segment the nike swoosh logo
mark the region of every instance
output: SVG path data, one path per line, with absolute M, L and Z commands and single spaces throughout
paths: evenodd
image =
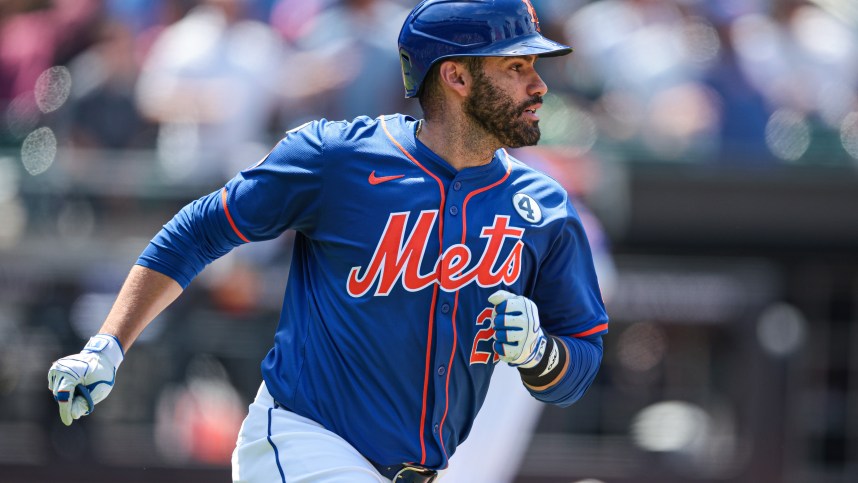
M 375 185 L 389 181 L 401 178 L 405 176 L 404 174 L 400 175 L 384 176 L 376 176 L 375 171 L 372 171 L 369 176 L 368 180 L 371 185 Z

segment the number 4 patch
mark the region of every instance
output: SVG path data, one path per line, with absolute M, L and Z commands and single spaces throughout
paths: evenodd
M 516 210 L 526 221 L 533 223 L 539 223 L 542 219 L 542 215 L 540 207 L 534 199 L 528 195 L 523 193 L 517 193 L 513 198 L 513 203 Z

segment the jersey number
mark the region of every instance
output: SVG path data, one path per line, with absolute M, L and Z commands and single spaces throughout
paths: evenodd
M 492 358 L 494 363 L 499 362 L 499 355 L 493 351 L 493 341 L 494 331 L 491 325 L 492 308 L 486 308 L 476 317 L 476 325 L 483 327 L 477 333 L 473 343 L 470 360 L 470 364 L 474 364 L 478 363 L 485 364 Z M 477 347 L 484 341 L 488 341 L 487 343 L 489 350 L 481 350 Z
M 519 192 L 512 197 L 513 204 L 519 215 L 527 221 L 533 223 L 539 223 L 542 219 L 542 211 L 538 203 L 531 197 L 525 193 Z
M 526 197 L 522 197 L 518 202 L 518 207 L 522 210 L 520 211 L 526 212 L 525 218 L 531 221 L 535 220 L 534 212 L 531 206 L 530 198 Z

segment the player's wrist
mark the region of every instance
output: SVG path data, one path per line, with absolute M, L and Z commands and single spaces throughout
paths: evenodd
M 555 381 L 562 375 L 567 366 L 568 355 L 564 344 L 558 339 L 549 335 L 546 339 L 546 345 L 544 354 L 538 363 L 532 366 L 528 367 L 519 366 L 518 369 L 523 382 L 532 387 L 540 388 L 551 385 Z
M 118 338 L 111 334 L 102 333 L 91 337 L 84 347 L 82 352 L 87 353 L 93 353 L 100 354 L 106 358 L 113 366 L 118 368 L 121 363 L 124 359 L 124 351 Z

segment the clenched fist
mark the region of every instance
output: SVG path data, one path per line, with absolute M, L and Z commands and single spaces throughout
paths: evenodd
M 70 425 L 74 420 L 91 413 L 95 405 L 105 399 L 112 389 L 115 379 L 116 372 L 124 357 L 123 349 L 115 336 L 107 334 L 100 334 L 91 338 L 80 353 L 64 357 L 54 362 L 48 373 L 48 386 L 59 406 L 60 417 L 65 425 Z
M 492 318 L 495 335 L 494 349 L 501 359 L 515 367 L 529 368 L 537 365 L 544 355 L 547 339 L 540 325 L 537 307 L 530 299 L 500 289 L 487 299 L 494 307 Z

